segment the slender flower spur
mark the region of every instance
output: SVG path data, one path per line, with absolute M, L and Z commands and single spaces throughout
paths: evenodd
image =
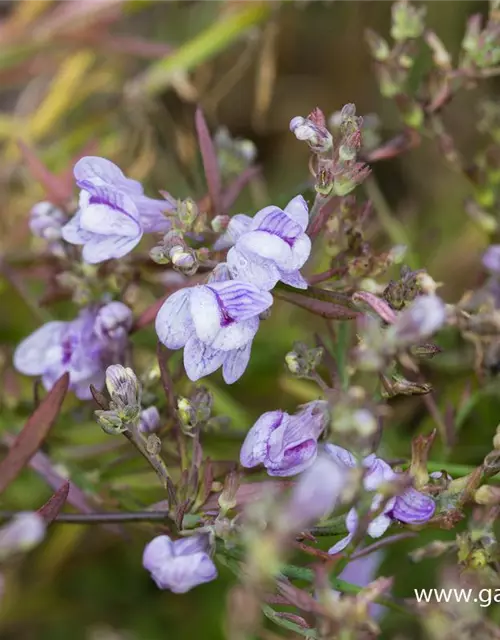
M 185 593 L 196 586 L 214 580 L 217 576 L 217 570 L 207 551 L 207 536 L 202 534 L 172 541 L 166 534 L 158 536 L 145 546 L 143 557 L 143 567 L 150 572 L 152 577 L 159 589 L 168 589 L 177 594 Z
M 306 289 L 308 285 L 299 270 L 308 259 L 311 249 L 311 241 L 305 233 L 309 218 L 307 204 L 302 196 L 297 196 L 288 203 L 284 210 L 272 205 L 264 208 L 252 218 L 242 214 L 233 217 L 218 247 L 233 243 L 235 245 L 228 251 L 227 262 L 232 276 L 236 279 L 251 283 L 263 290 L 270 290 L 280 281 L 297 288 Z
M 72 244 L 83 245 L 83 259 L 87 262 L 93 264 L 114 258 L 119 258 L 130 252 L 140 241 L 144 233 L 165 232 L 170 228 L 170 222 L 162 213 L 168 210 L 173 210 L 176 204 L 172 201 L 151 199 L 145 196 L 142 185 L 137 181 L 127 178 L 117 166 L 107 159 L 89 156 L 78 161 L 74 168 L 74 175 L 78 186 L 81 190 L 79 202 L 79 209 L 72 219 L 62 229 L 63 240 Z
M 120 306 L 120 331 L 116 330 L 106 333 L 103 326 L 110 326 L 102 320 L 111 317 L 116 319 L 117 309 L 115 305 L 122 303 L 111 303 L 100 308 L 87 308 L 81 311 L 78 317 L 70 322 L 55 321 L 47 323 L 38 329 L 19 345 L 14 354 L 14 366 L 22 374 L 41 377 L 44 386 L 48 391 L 64 372 L 70 372 L 70 387 L 80 399 L 91 399 L 90 383 L 99 388 L 104 384 L 106 366 L 122 360 L 127 343 L 127 333 L 123 328 L 131 325 L 132 319 L 131 311 L 124 305 Z
M 224 379 L 227 384 L 232 384 L 240 378 L 246 369 L 250 356 L 252 342 L 259 326 L 259 314 L 269 308 L 273 301 L 272 295 L 251 284 L 232 280 L 225 280 L 183 289 L 172 294 L 162 306 L 156 318 L 156 331 L 161 342 L 169 349 L 178 349 L 184 347 L 184 366 L 190 380 L 195 381 L 215 371 L 222 366 Z
M 431 497 L 413 489 L 409 488 L 400 495 L 387 501 L 382 513 L 373 518 L 368 527 L 367 532 L 372 538 L 377 538 L 383 535 L 394 519 L 409 524 L 421 524 L 432 518 L 435 510 L 435 504 Z M 383 484 L 395 479 L 397 475 L 385 461 L 372 454 L 363 459 L 361 464 L 365 471 L 363 482 L 365 490 L 374 491 Z M 348 513 L 346 518 L 347 536 L 336 543 L 329 551 L 333 554 L 343 550 L 351 541 L 356 531 L 358 524 L 358 512 L 353 508 Z M 356 458 L 348 451 L 336 445 L 328 444 L 324 447 L 328 454 L 347 469 L 358 466 Z M 376 494 L 372 500 L 371 511 L 376 513 L 382 502 L 382 495 Z
M 300 412 L 292 416 L 282 411 L 273 411 L 265 413 L 261 416 L 249 431 L 241 448 L 240 459 L 242 466 L 249 468 L 263 464 L 270 476 L 289 476 L 297 474 L 311 466 L 316 458 L 318 448 L 317 441 L 326 424 L 327 410 L 327 403 L 323 401 L 314 401 L 304 406 Z

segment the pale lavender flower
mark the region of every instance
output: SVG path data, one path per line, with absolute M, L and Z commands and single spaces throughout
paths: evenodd
M 299 531 L 305 527 L 315 523 L 332 512 L 341 498 L 342 491 L 344 487 L 346 478 L 345 468 L 333 461 L 330 457 L 321 454 L 300 477 L 292 492 L 281 518 L 284 527 Z
M 299 270 L 309 257 L 311 249 L 311 241 L 305 232 L 308 224 L 308 208 L 303 196 L 297 196 L 290 201 L 283 211 L 276 206 L 269 206 L 261 210 L 252 218 L 240 215 L 234 224 L 230 224 L 224 238 L 235 239 L 234 247 L 228 252 L 227 259 L 228 266 L 233 278 L 255 284 L 259 289 L 270 290 L 280 281 L 293 287 L 306 289 L 308 285 Z
M 24 512 L 16 515 L 10 521 L 0 528 L 0 560 L 5 560 L 15 553 L 28 551 L 39 544 L 45 538 L 46 526 L 44 519 L 36 512 Z
M 447 316 L 446 307 L 445 303 L 436 295 L 421 295 L 416 298 L 412 305 L 399 314 L 395 322 L 387 330 L 387 338 L 393 340 L 399 347 L 410 346 L 429 337 L 436 332 L 445 324 Z
M 51 203 L 46 201 L 42 201 L 34 205 L 31 210 L 29 224 L 31 232 L 36 236 L 45 240 L 50 243 L 60 240 L 62 227 L 66 222 L 66 217 L 63 211 Z
M 161 418 L 159 412 L 157 408 L 152 406 L 141 411 L 139 419 L 139 429 L 142 433 L 149 434 L 153 433 L 158 430 L 161 423 Z
M 367 533 L 373 538 L 377 538 L 383 535 L 393 521 L 396 520 L 410 524 L 418 524 L 426 522 L 434 515 L 435 505 L 431 497 L 415 490 L 414 488 L 409 488 L 399 496 L 389 499 L 385 504 L 381 513 L 372 519 L 367 529 Z M 329 455 L 339 463 L 343 464 L 347 469 L 362 466 L 365 471 L 363 484 L 366 491 L 376 491 L 378 487 L 395 479 L 397 475 L 385 461 L 372 454 L 364 458 L 359 464 L 350 452 L 336 445 L 328 444 L 324 447 Z M 337 553 L 345 548 L 351 541 L 356 531 L 359 519 L 355 508 L 348 512 L 346 519 L 347 536 L 330 548 L 329 553 Z M 373 499 L 370 509 L 372 513 L 377 512 L 383 500 L 382 495 L 376 494 Z
M 103 158 L 88 156 L 78 161 L 74 168 L 74 175 L 80 190 L 79 209 L 72 219 L 63 227 L 62 236 L 67 242 L 83 246 L 83 260 L 92 264 L 126 255 L 139 243 L 144 233 L 165 232 L 172 226 L 162 212 L 174 210 L 175 204 L 172 200 L 157 200 L 146 197 L 141 184 L 137 181 L 125 177 L 121 170 L 110 161 Z
M 120 333 L 119 337 L 106 337 L 96 332 L 96 320 L 103 308 L 90 307 L 82 310 L 77 318 L 71 322 L 54 321 L 45 324 L 20 343 L 14 354 L 14 366 L 20 373 L 33 376 L 41 376 L 44 387 L 49 390 L 66 371 L 70 374 L 70 387 L 80 399 L 91 399 L 90 384 L 100 388 L 104 385 L 106 367 L 112 362 L 118 362 L 122 359 L 127 340 L 126 336 Z
M 187 375 L 193 382 L 212 373 L 222 366 L 224 379 L 227 384 L 232 384 L 241 377 L 247 366 L 250 356 L 252 342 L 259 326 L 259 314 L 269 308 L 273 301 L 272 296 L 251 284 L 232 280 L 215 280 L 205 285 L 201 285 L 180 290 L 171 295 L 162 306 L 156 318 L 156 331 L 161 342 L 169 349 L 179 349 L 184 347 L 184 364 Z
M 292 416 L 282 411 L 273 411 L 264 413 L 250 429 L 241 448 L 240 459 L 242 466 L 249 468 L 262 464 L 270 476 L 289 476 L 297 474 L 311 466 L 316 458 L 318 448 L 317 441 L 326 424 L 326 411 L 327 403 L 323 401 L 316 401 L 308 404 L 298 413 Z
M 94 328 L 97 335 L 102 341 L 113 340 L 126 340 L 133 323 L 133 315 L 130 309 L 124 303 L 115 300 L 100 308 L 97 314 Z
M 493 274 L 497 275 L 500 274 L 500 245 L 492 245 L 484 252 L 482 259 L 482 263 L 485 268 Z
M 168 589 L 177 594 L 184 593 L 201 584 L 214 580 L 217 576 L 217 570 L 207 551 L 207 535 L 195 535 L 173 541 L 166 535 L 159 535 L 146 545 L 143 555 L 143 567 L 150 572 L 152 577 L 159 589 Z

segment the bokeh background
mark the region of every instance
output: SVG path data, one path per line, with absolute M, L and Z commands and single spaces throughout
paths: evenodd
M 388 36 L 391 2 L 294 2 L 87 0 L 62 2 L 21 0 L 0 3 L 0 427 L 3 432 L 19 429 L 31 407 L 31 383 L 13 373 L 9 361 L 16 343 L 47 319 L 72 317 L 75 306 L 66 302 L 42 307 L 43 269 L 29 259 L 38 246 L 30 237 L 27 223 L 30 207 L 44 196 L 18 147 L 21 138 L 54 173 L 69 172 L 76 157 L 88 153 L 110 157 L 132 176 L 145 182 L 151 194 L 162 188 L 179 197 L 203 198 L 205 187 L 194 129 L 194 109 L 201 104 L 213 132 L 223 125 L 236 137 L 253 140 L 262 172 L 245 191 L 231 212 L 252 212 L 271 202 L 279 204 L 308 188 L 308 150 L 288 132 L 289 120 L 318 106 L 328 115 L 353 101 L 359 114 L 378 114 L 382 139 L 389 139 L 402 127 L 395 105 L 380 97 L 363 33 L 367 26 Z M 181 597 L 158 591 L 141 565 L 142 545 L 159 529 L 147 526 L 131 529 L 124 538 L 97 527 L 54 526 L 43 546 L 4 569 L 5 590 L 0 603 L 0 637 L 7 640 L 148 640 L 196 638 L 223 639 L 225 596 L 233 578 L 221 566 L 221 579 Z M 433 140 L 424 139 L 420 147 L 401 157 L 374 165 L 376 212 L 370 237 L 382 250 L 402 241 L 410 247 L 414 267 L 425 267 L 443 286 L 443 297 L 452 302 L 481 281 L 480 255 L 488 240 L 468 219 L 463 204 L 471 189 L 467 181 L 446 164 Z M 239 384 L 227 389 L 216 375 L 209 381 L 219 414 L 231 416 L 235 432 L 222 438 L 207 435 L 204 448 L 215 459 L 235 459 L 240 436 L 265 409 L 291 408 L 317 395 L 307 383 L 293 381 L 284 373 L 283 358 L 295 339 L 309 339 L 314 320 L 282 302 L 257 338 L 249 369 Z M 91 418 L 91 411 L 69 401 L 45 449 L 55 463 L 89 493 L 118 508 L 136 508 L 152 502 L 154 479 L 136 460 L 122 460 L 123 450 L 91 456 L 88 447 L 108 442 Z M 474 466 L 487 454 L 498 419 L 500 403 L 494 392 L 479 396 L 464 412 L 460 435 L 449 462 Z M 464 157 L 473 157 L 483 142 L 475 127 L 478 100 L 498 97 L 498 80 L 492 79 L 457 97 L 446 111 L 445 121 Z M 410 588 L 433 585 L 439 563 L 430 560 L 415 568 L 406 557 L 409 550 L 425 540 L 453 535 L 433 532 L 391 548 L 382 565 L 381 574 L 396 576 L 395 594 L 411 597 Z M 428 432 L 433 425 L 420 399 L 397 400 L 382 447 L 389 458 L 408 457 L 411 436 Z M 439 407 L 456 406 L 469 377 L 454 336 L 444 336 L 445 353 L 434 360 L 426 373 L 436 388 Z M 454 55 L 458 52 L 467 16 L 475 12 L 487 13 L 486 1 L 427 1 L 427 22 Z M 27 469 L 0 499 L 2 509 L 37 508 L 51 493 L 36 473 Z M 419 638 L 418 631 L 392 613 L 384 623 L 385 637 Z M 135 336 L 138 361 L 147 367 L 156 346 L 152 328 Z M 415 63 L 424 70 L 430 59 L 424 52 Z M 500 622 L 500 614 L 492 607 L 489 613 Z

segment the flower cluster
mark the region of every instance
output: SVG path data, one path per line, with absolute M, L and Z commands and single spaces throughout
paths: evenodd
M 121 170 L 110 161 L 99 157 L 84 157 L 74 166 L 74 174 L 77 184 L 80 189 L 79 209 L 70 221 L 62 228 L 62 237 L 67 242 L 78 245 L 83 245 L 83 259 L 90 264 L 98 263 L 114 258 L 121 258 L 131 251 L 140 241 L 144 233 L 165 232 L 171 227 L 170 222 L 163 214 L 174 209 L 174 202 L 167 200 L 154 200 L 144 195 L 143 187 L 139 182 L 125 177 Z
M 273 299 L 269 291 L 280 281 L 297 288 L 308 288 L 299 270 L 310 255 L 311 243 L 305 232 L 308 221 L 308 208 L 303 198 L 297 195 L 284 210 L 271 206 L 258 212 L 253 218 L 240 214 L 231 219 L 226 231 L 216 244 L 218 249 L 234 244 L 227 254 L 227 263 L 220 263 L 207 284 L 183 289 L 170 296 L 161 308 L 156 318 L 156 331 L 161 342 L 169 349 L 184 348 L 184 367 L 189 378 L 194 382 L 222 367 L 225 382 L 230 385 L 241 377 L 249 362 L 252 341 L 259 327 L 260 315 L 272 305 Z
M 53 321 L 45 324 L 19 344 L 14 354 L 14 364 L 17 370 L 25 375 L 40 376 L 45 388 L 49 390 L 65 371 L 70 373 L 70 387 L 80 399 L 91 399 L 90 384 L 100 389 L 104 383 L 106 367 L 110 364 L 122 361 L 124 357 L 128 339 L 128 333 L 132 324 L 132 311 L 121 302 L 112 302 L 102 306 L 94 306 L 83 309 L 75 320 L 69 322 Z
M 413 489 L 409 488 L 400 495 L 390 499 L 383 504 L 383 495 L 377 494 L 373 497 L 370 510 L 375 515 L 368 525 L 367 533 L 373 538 L 377 538 L 383 535 L 394 519 L 409 524 L 418 524 L 425 523 L 434 515 L 435 503 L 431 497 Z M 361 463 L 364 472 L 363 485 L 365 490 L 371 492 L 375 491 L 383 485 L 389 483 L 395 479 L 397 475 L 386 462 L 372 454 L 363 459 Z M 352 508 L 347 514 L 346 521 L 348 535 L 331 547 L 329 552 L 333 554 L 343 550 L 349 544 L 357 530 L 359 519 L 356 509 Z M 327 444 L 325 448 L 329 455 L 339 464 L 343 465 L 346 470 L 358 467 L 358 463 L 355 457 L 347 450 L 332 444 Z M 381 513 L 377 513 L 381 509 Z

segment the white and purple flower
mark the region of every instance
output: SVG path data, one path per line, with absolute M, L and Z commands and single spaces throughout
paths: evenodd
M 184 347 L 184 367 L 190 380 L 195 381 L 216 371 L 220 366 L 223 370 L 223 378 L 227 384 L 232 384 L 242 376 L 249 362 L 252 342 L 259 326 L 259 315 L 270 307 L 273 301 L 271 294 L 260 290 L 252 284 L 231 280 L 218 281 L 177 291 L 168 298 L 156 316 L 156 332 L 161 342 L 169 349 L 179 349 Z
M 242 214 L 237 215 L 232 218 L 225 233 L 216 244 L 216 248 L 234 245 L 228 252 L 227 261 L 230 272 L 233 278 L 253 284 L 262 290 L 271 290 L 279 281 L 297 288 L 306 289 L 308 285 L 299 270 L 308 259 L 311 249 L 311 241 L 305 232 L 308 224 L 309 217 L 307 204 L 302 196 L 297 196 L 290 201 L 283 211 L 275 206 L 265 207 L 252 218 Z
M 91 399 L 90 384 L 99 388 L 104 385 L 106 367 L 110 364 L 122 360 L 127 343 L 127 334 L 123 329 L 124 325 L 130 327 L 132 320 L 132 313 L 126 306 L 119 303 L 111 303 L 100 308 L 94 307 L 82 310 L 77 318 L 71 322 L 54 321 L 45 324 L 20 343 L 14 354 L 14 366 L 21 373 L 32 376 L 41 376 L 44 387 L 49 390 L 65 371 L 70 373 L 70 387 L 80 399 Z M 102 319 L 108 315 L 107 308 L 114 307 L 109 314 L 114 317 L 119 304 L 122 331 L 106 336 L 102 330 Z M 126 316 L 125 309 L 128 313 L 128 320 Z
M 372 519 L 367 529 L 368 536 L 375 538 L 382 536 L 394 520 L 410 524 L 421 524 L 427 522 L 435 513 L 435 504 L 432 498 L 410 487 L 400 495 L 387 501 L 381 513 Z M 397 475 L 385 461 L 372 454 L 362 460 L 361 465 L 365 470 L 363 482 L 365 490 L 374 491 L 383 484 L 388 483 L 395 479 Z M 347 536 L 337 542 L 328 552 L 334 554 L 340 552 L 350 543 L 356 531 L 359 519 L 356 509 L 352 508 L 348 513 L 346 518 Z M 348 451 L 336 445 L 327 444 L 325 448 L 329 455 L 337 462 L 344 465 L 346 469 L 358 467 L 358 463 L 355 457 Z M 383 501 L 382 495 L 375 494 L 371 506 L 371 512 L 376 513 Z
M 250 468 L 263 464 L 270 476 L 289 476 L 298 474 L 312 465 L 317 456 L 318 447 L 317 442 L 326 424 L 326 414 L 327 403 L 323 401 L 316 401 L 308 404 L 298 413 L 292 416 L 280 410 L 264 413 L 251 428 L 243 443 L 240 454 L 240 461 L 243 467 Z
M 217 576 L 217 570 L 207 551 L 208 541 L 206 535 L 195 535 L 173 541 L 166 535 L 159 535 L 146 545 L 143 555 L 143 566 L 150 574 L 159 589 L 167 589 L 178 594 L 184 593 L 201 584 L 214 580 Z
M 172 211 L 176 205 L 173 201 L 152 199 L 145 196 L 142 185 L 137 181 L 127 178 L 115 164 L 104 158 L 89 156 L 78 161 L 74 168 L 74 175 L 80 190 L 79 209 L 72 219 L 62 228 L 62 237 L 67 242 L 78 245 L 83 245 L 83 259 L 87 262 L 93 264 L 114 258 L 119 258 L 130 252 L 140 241 L 144 233 L 159 232 L 165 233 L 171 226 L 169 220 L 162 214 L 167 210 Z

